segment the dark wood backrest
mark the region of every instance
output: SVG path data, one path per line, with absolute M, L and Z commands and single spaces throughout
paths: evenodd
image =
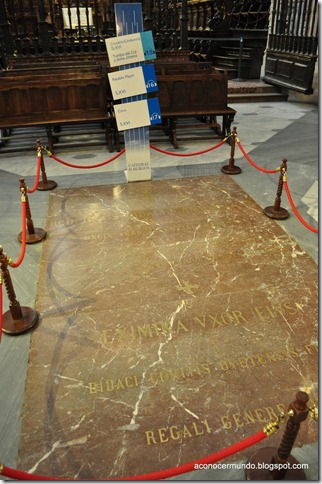
M 174 115 L 194 112 L 197 115 L 205 114 L 217 108 L 223 108 L 227 107 L 228 88 L 228 81 L 227 74 L 213 73 L 193 73 L 189 74 L 173 75 L 170 74 L 157 76 L 158 85 L 159 89 L 156 95 L 159 99 L 161 114 L 165 113 Z
M 198 71 L 196 72 L 207 70 L 208 73 L 212 71 L 212 62 L 194 62 L 190 61 L 190 62 L 177 63 L 175 62 L 171 63 L 171 62 L 166 63 L 156 62 L 154 64 L 156 74 L 162 75 L 174 73 L 182 73 L 194 71 Z
M 23 117 L 24 125 L 29 120 L 31 124 L 38 120 L 40 124 L 53 122 L 59 118 L 63 121 L 65 116 L 67 121 L 72 115 L 77 118 L 77 112 L 81 118 L 100 116 L 104 117 L 107 112 L 107 75 L 99 69 L 92 72 L 85 70 L 74 69 L 58 71 L 47 69 L 36 75 L 6 70 L 4 75 L 0 74 L 0 120 L 1 126 L 11 127 L 16 119 L 19 124 L 19 117 Z

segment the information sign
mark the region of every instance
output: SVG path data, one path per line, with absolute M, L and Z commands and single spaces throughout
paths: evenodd
M 156 58 L 156 55 L 153 38 L 151 30 L 146 32 L 140 32 L 132 34 L 124 35 L 114 38 L 110 38 L 105 40 L 107 52 L 109 57 L 109 62 L 112 67 L 150 60 Z
M 157 82 L 154 67 L 152 64 L 148 64 L 142 66 L 131 68 L 117 72 L 113 72 L 108 74 L 112 95 L 114 100 L 122 99 L 123 98 L 156 91 L 158 90 Z
M 160 108 L 158 98 L 151 98 L 128 103 L 119 104 L 114 107 L 117 126 L 119 131 L 157 124 L 161 122 Z

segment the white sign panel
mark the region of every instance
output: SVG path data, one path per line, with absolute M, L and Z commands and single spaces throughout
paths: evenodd
M 153 65 L 146 65 L 122 70 L 115 72 L 108 73 L 108 76 L 113 97 L 114 101 L 115 100 L 147 93 L 155 91 L 158 89 L 157 82 Z
M 132 63 L 140 62 L 151 59 L 156 58 L 153 39 L 151 31 L 144 32 L 120 36 L 115 38 L 111 38 L 105 39 L 106 47 L 109 58 L 110 66 L 112 67 L 124 65 Z
M 147 99 L 115 105 L 114 108 L 118 131 L 122 131 L 140 127 L 148 126 L 161 123 L 160 108 L 158 98 L 154 98 L 150 99 Z
M 144 55 L 142 43 L 140 34 L 138 33 L 105 40 L 109 58 L 110 65 L 113 67 L 137 62 L 144 61 Z
M 114 107 L 118 130 L 121 131 L 128 129 L 131 129 L 144 126 L 150 126 L 150 117 L 148 108 L 147 103 L 147 99 L 139 101 L 117 105 Z

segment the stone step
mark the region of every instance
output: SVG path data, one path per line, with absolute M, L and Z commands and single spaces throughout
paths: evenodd
M 267 84 L 260 79 L 256 80 L 251 80 L 237 81 L 233 80 L 228 80 L 228 103 L 259 102 L 270 102 L 283 101 L 287 100 L 287 95 L 280 92 L 279 88 L 273 85 Z
M 228 93 L 228 104 L 237 103 L 262 102 L 277 102 L 286 101 L 289 95 L 276 92 L 244 92 L 242 93 Z

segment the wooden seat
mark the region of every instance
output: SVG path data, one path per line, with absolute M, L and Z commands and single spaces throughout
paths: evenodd
M 106 143 L 110 151 L 112 151 L 110 123 L 111 119 L 107 111 L 108 89 L 107 77 L 101 66 L 94 65 L 83 69 L 72 67 L 63 69 L 53 66 L 49 68 L 37 69 L 2 71 L 0 75 L 0 130 L 7 130 L 20 127 L 45 126 L 47 134 L 49 150 L 53 151 L 55 142 L 59 139 L 59 129 L 53 135 L 53 128 L 65 124 L 98 122 L 104 124 Z
M 178 148 L 177 130 L 179 127 L 192 129 L 205 127 L 210 128 L 215 132 L 216 137 L 223 138 L 230 134 L 231 127 L 236 111 L 227 105 L 228 87 L 228 83 L 227 74 L 203 72 L 188 72 L 190 73 L 158 75 L 157 78 L 159 91 L 153 94 L 159 99 L 161 114 L 163 122 L 162 127 L 168 135 L 174 147 Z M 186 122 L 180 126 L 180 119 L 184 118 L 198 118 L 199 122 Z M 218 117 L 222 117 L 222 121 L 218 122 Z M 189 133 L 189 139 L 193 139 Z

